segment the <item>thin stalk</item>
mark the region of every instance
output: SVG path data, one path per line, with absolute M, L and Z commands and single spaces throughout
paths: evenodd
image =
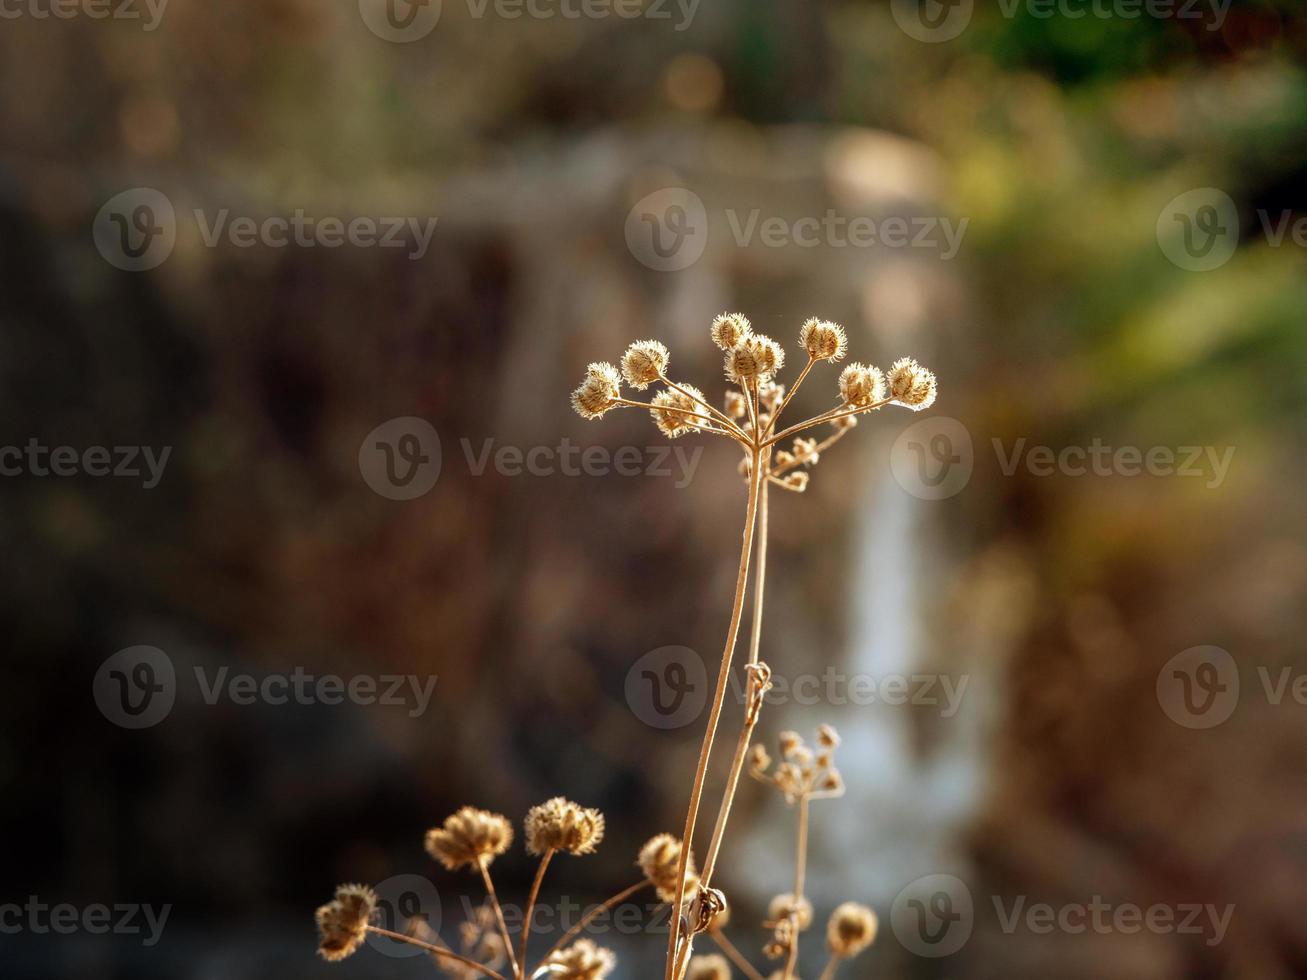
M 697 397 L 678 384 L 672 381 L 664 375 L 660 374 L 660 380 L 669 387 L 703 405 L 715 419 L 739 437 L 744 438 L 745 434 L 730 417 L 705 401 Z
M 707 422 L 715 425 L 715 420 L 708 416 L 686 410 L 679 409 L 671 406 L 655 406 L 651 404 L 622 398 L 614 399 L 614 405 L 640 408 L 651 411 L 667 412 L 682 415 Z M 737 436 L 732 432 L 722 432 L 739 441 L 741 437 Z M 710 431 L 719 432 L 723 431 L 714 427 Z
M 502 975 L 487 967 L 467 957 L 457 954 L 445 947 L 433 945 L 409 936 L 376 926 L 368 925 L 367 931 L 420 948 L 434 955 L 451 959 L 496 980 L 506 980 Z
M 841 439 L 847 432 L 852 431 L 848 428 L 843 428 L 838 430 L 830 436 L 816 445 L 814 451 L 819 454 L 827 450 Z M 774 478 L 782 475 L 801 464 L 799 460 L 795 459 L 787 463 L 779 464 L 771 470 L 770 475 Z
M 805 880 L 808 832 L 809 799 L 806 793 L 799 800 L 798 822 L 796 846 L 796 861 L 793 898 L 796 909 L 802 900 Z M 790 980 L 797 960 L 799 941 L 798 912 L 793 910 L 790 914 L 792 928 L 791 946 L 782 980 Z
M 713 702 L 700 752 L 687 813 L 677 874 L 677 888 L 673 904 L 665 976 L 665 980 L 673 980 L 685 893 L 685 871 L 690 854 L 710 756 L 727 690 L 731 664 L 738 634 L 747 584 L 750 557 L 762 483 L 762 452 L 755 445 L 751 451 L 748 496 L 735 594 Z
M 803 368 L 795 382 L 787 392 L 763 434 L 764 439 L 770 435 L 777 421 L 793 397 L 816 362 L 814 358 L 809 357 L 807 364 Z
M 538 897 L 544 876 L 555 850 L 551 848 L 545 851 L 541 858 L 527 902 L 522 928 L 519 962 L 524 965 L 527 961 L 527 946 L 532 924 L 533 909 Z
M 731 767 L 702 873 L 701 881 L 705 887 L 709 885 L 723 839 L 734 798 L 745 761 L 752 733 L 757 723 L 759 712 L 751 710 L 746 700 L 745 716 L 737 743 Z M 768 533 L 768 483 L 761 486 L 757 520 L 755 586 L 753 601 L 751 637 L 748 664 L 753 666 L 759 662 L 767 557 Z M 763 452 L 761 463 L 764 471 L 770 467 L 770 450 Z M 755 681 L 751 675 L 748 689 L 751 696 Z
M 649 887 L 651 883 L 646 880 L 637 883 L 612 896 L 600 905 L 592 909 L 583 916 L 580 921 L 555 942 L 553 946 L 547 951 L 533 972 L 537 972 L 551 956 L 582 932 L 588 924 L 598 916 L 631 896 L 645 887 Z
M 790 436 L 819 424 L 834 421 L 840 418 L 861 414 L 878 409 L 890 403 L 893 400 L 888 398 L 863 407 L 848 409 L 848 405 L 843 405 L 790 427 L 779 434 L 768 439 L 763 444 L 764 449 Z
M 835 975 L 836 971 L 841 959 L 837 954 L 832 953 L 818 980 L 832 980 Z
M 491 900 L 493 908 L 501 935 L 514 977 L 522 978 L 522 973 L 514 953 L 514 949 L 492 879 L 489 872 L 487 862 L 483 859 L 476 862 L 481 872 L 487 893 Z
M 763 980 L 762 975 L 741 953 L 735 945 L 719 929 L 709 929 L 709 935 L 723 951 L 732 962 L 751 980 Z

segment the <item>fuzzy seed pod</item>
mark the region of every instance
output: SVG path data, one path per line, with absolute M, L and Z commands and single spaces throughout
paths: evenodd
M 752 331 L 749 320 L 741 313 L 723 313 L 714 319 L 710 331 L 713 342 L 723 351 L 729 351 L 750 335 Z
M 768 411 L 774 411 L 784 399 L 786 387 L 773 381 L 768 381 L 760 385 L 759 392 L 760 401 L 764 409 Z
M 334 900 L 316 910 L 315 916 L 320 936 L 318 951 L 324 959 L 333 962 L 342 960 L 354 953 L 365 939 L 368 924 L 377 906 L 377 895 L 369 888 L 362 885 L 342 885 L 336 891 Z
M 764 774 L 771 767 L 772 760 L 765 747 L 761 744 L 753 744 L 749 751 L 748 761 L 751 773 L 758 775 Z
M 832 420 L 830 424 L 837 431 L 853 428 L 858 424 L 858 418 L 854 415 L 847 415 Z
M 556 797 L 529 810 L 524 822 L 527 851 L 533 855 L 541 855 L 548 851 L 565 851 L 573 855 L 592 854 L 604 836 L 605 822 L 603 814 L 598 810 L 583 807 L 562 797 Z
M 662 343 L 654 340 L 633 342 L 621 358 L 621 373 L 628 383 L 638 390 L 643 390 L 666 373 L 670 357 L 668 350 Z
M 725 359 L 726 378 L 737 384 L 745 385 L 769 380 L 784 365 L 784 349 L 773 340 L 762 335 L 751 335 L 727 352 Z
M 442 827 L 429 830 L 426 835 L 425 846 L 427 852 L 448 870 L 452 871 L 464 866 L 472 867 L 482 863 L 489 864 L 492 859 L 508 850 L 513 838 L 513 827 L 506 817 L 487 811 L 465 806 L 446 819 Z
M 620 376 L 617 369 L 611 364 L 606 362 L 594 362 L 588 366 L 585 379 L 572 393 L 571 399 L 574 410 L 584 418 L 595 419 L 600 417 L 613 407 L 620 396 Z
M 797 732 L 790 730 L 785 730 L 779 734 L 778 739 L 780 750 L 783 756 L 788 757 L 798 749 L 804 745 L 803 739 Z
M 616 956 L 609 950 L 598 946 L 589 939 L 580 939 L 567 947 L 552 953 L 546 961 L 549 976 L 561 980 L 602 980 L 616 967 Z
M 663 389 L 652 398 L 651 416 L 661 432 L 670 438 L 675 438 L 686 433 L 699 430 L 707 424 L 704 420 L 694 418 L 683 413 L 690 412 L 706 416 L 708 412 L 703 394 L 699 389 L 689 385 L 680 385 L 689 395 L 673 389 Z M 679 411 L 669 411 L 665 409 L 675 409 Z
M 854 362 L 845 367 L 840 376 L 838 384 L 840 396 L 845 403 L 853 407 L 865 407 L 885 399 L 885 382 L 881 371 L 876 367 Z
M 824 792 L 835 794 L 839 794 L 844 792 L 845 786 L 841 774 L 837 769 L 831 768 L 821 778 L 818 788 Z
M 793 443 L 793 458 L 801 464 L 814 465 L 818 463 L 820 458 L 817 448 L 816 439 L 797 437 Z
M 793 913 L 796 917 L 798 929 L 802 931 L 807 929 L 811 925 L 813 916 L 813 909 L 809 900 L 805 897 L 801 897 L 796 901 L 792 893 L 784 893 L 774 896 L 769 905 L 768 915 L 769 921 L 779 921 L 789 916 Z
M 840 739 L 838 733 L 834 727 L 828 724 L 822 724 L 818 727 L 817 736 L 819 745 L 825 748 L 836 748 L 840 743 Z
M 730 963 L 720 954 L 694 955 L 690 960 L 685 980 L 730 980 L 731 976 Z
M 724 406 L 726 413 L 731 417 L 737 419 L 743 418 L 747 412 L 747 406 L 746 401 L 742 393 L 732 390 L 728 390 L 725 394 Z
M 836 908 L 829 919 L 827 927 L 827 937 L 829 948 L 834 955 L 843 958 L 855 956 L 873 943 L 878 929 L 878 922 L 875 914 L 869 907 L 853 902 L 845 902 Z
M 843 358 L 847 351 L 847 337 L 842 327 L 835 323 L 811 318 L 801 326 L 800 337 L 801 343 L 811 359 L 826 360 L 833 363 Z
M 677 873 L 682 847 L 680 840 L 672 835 L 665 833 L 653 837 L 641 848 L 637 862 L 645 876 L 654 886 L 660 899 L 666 902 L 674 902 L 677 886 Z M 691 897 L 697 887 L 698 877 L 692 852 L 687 862 L 685 895 Z
M 934 374 L 911 358 L 905 357 L 893 363 L 888 374 L 888 383 L 890 395 L 897 401 L 914 410 L 919 411 L 932 405 L 937 395 L 937 383 Z
M 801 493 L 805 491 L 808 485 L 810 477 L 809 473 L 802 471 L 795 471 L 787 474 L 781 478 L 785 489 L 795 492 Z

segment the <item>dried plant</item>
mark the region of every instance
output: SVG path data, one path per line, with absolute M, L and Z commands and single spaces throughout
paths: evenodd
M 778 431 L 780 418 L 815 365 L 842 361 L 849 344 L 841 326 L 812 317 L 801 326 L 798 339 L 806 360 L 789 390 L 776 379 L 786 360 L 782 345 L 756 332 L 743 314 L 729 312 L 714 319 L 709 336 L 722 352 L 725 376 L 732 384 L 719 411 L 697 387 L 668 378 L 670 352 L 655 340 L 633 342 L 616 365 L 592 362 L 570 400 L 581 416 L 594 420 L 619 407 L 644 410 L 667 437 L 703 432 L 731 439 L 742 448 L 740 471 L 747 483 L 744 530 L 735 591 L 717 682 L 696 766 L 682 836 L 660 833 L 642 846 L 636 862 L 644 877 L 591 910 L 528 969 L 528 952 L 533 912 L 554 854 L 592 854 L 604 836 L 604 815 L 558 796 L 530 810 L 524 825 L 527 852 L 540 858 L 516 947 L 506 924 L 489 866 L 512 845 L 513 828 L 504 816 L 465 806 L 426 836 L 426 850 L 448 870 L 476 869 L 482 878 L 487 903 L 463 929 L 460 954 L 431 937 L 398 934 L 371 924 L 377 896 L 362 886 L 342 886 L 334 900 L 317 911 L 321 956 L 332 961 L 351 955 L 369 931 L 422 947 L 452 976 L 524 980 L 547 976 L 601 980 L 615 968 L 614 955 L 580 935 L 594 918 L 648 886 L 672 908 L 664 980 L 727 980 L 732 963 L 751 980 L 763 977 L 723 932 L 730 921 L 726 897 L 711 885 L 740 778 L 747 764 L 750 776 L 775 788 L 796 813 L 796 855 L 792 890 L 771 900 L 763 954 L 784 964 L 772 977 L 794 979 L 801 934 L 812 926 L 813 909 L 804 892 L 811 802 L 843 796 L 844 785 L 832 758 L 840 740 L 833 727 L 821 725 L 811 748 L 793 731 L 780 734 L 777 761 L 752 740 L 771 681 L 771 668 L 760 659 L 768 529 L 768 493 L 771 486 L 801 494 L 820 459 L 857 424 L 857 417 L 893 404 L 918 412 L 936 400 L 936 377 L 909 357 L 894 362 L 888 372 L 857 362 L 846 365 L 837 379 L 838 400 L 832 408 Z M 740 629 L 752 558 L 755 576 L 744 717 L 701 872 L 688 845 L 697 832 L 706 781 Z M 829 958 L 820 980 L 832 978 L 839 965 L 873 943 L 878 922 L 869 907 L 846 901 L 833 912 L 825 928 Z M 694 938 L 707 934 L 725 955 L 693 955 Z M 660 385 L 647 403 L 622 396 L 622 381 L 639 392 Z M 825 438 L 801 435 L 823 424 L 831 427 Z

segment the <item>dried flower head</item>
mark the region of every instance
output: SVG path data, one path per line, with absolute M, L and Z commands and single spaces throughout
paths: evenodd
M 840 431 L 853 428 L 858 424 L 857 416 L 851 415 L 834 418 L 830 423 L 835 430 Z
M 885 381 L 881 371 L 876 367 L 854 362 L 845 367 L 840 375 L 838 384 L 840 396 L 846 404 L 855 407 L 865 407 L 885 399 Z
M 483 863 L 488 864 L 496 856 L 505 852 L 511 844 L 513 837 L 512 825 L 505 816 L 465 805 L 446 819 L 442 827 L 429 830 L 426 835 L 425 846 L 427 852 L 447 869 L 452 871 L 464 866 L 471 867 Z
M 677 872 L 682 850 L 681 840 L 670 834 L 664 833 L 651 838 L 640 850 L 637 862 L 646 877 L 654 886 L 659 897 L 666 902 L 674 902 L 677 886 Z M 698 877 L 692 852 L 687 862 L 685 894 L 690 895 L 697 886 Z
M 799 931 L 806 930 L 811 925 L 813 916 L 813 909 L 809 900 L 805 897 L 801 897 L 796 901 L 792 893 L 784 893 L 774 896 L 769 904 L 768 917 L 769 921 L 775 922 L 790 916 L 794 914 Z
M 846 902 L 836 908 L 829 919 L 827 927 L 827 939 L 831 952 L 838 957 L 845 958 L 857 955 L 873 943 L 877 933 L 878 923 L 875 913 L 869 908 L 858 903 Z
M 811 358 L 835 362 L 843 358 L 847 351 L 847 337 L 842 327 L 836 323 L 810 318 L 801 327 L 800 336 L 801 344 Z
M 598 810 L 583 807 L 562 797 L 555 797 L 529 810 L 524 822 L 527 851 L 533 855 L 541 855 L 548 851 L 565 851 L 574 855 L 591 854 L 603 838 L 605 827 L 604 815 Z
M 621 358 L 621 373 L 628 383 L 638 390 L 644 390 L 650 384 L 659 380 L 666 372 L 670 357 L 668 349 L 660 342 L 653 340 L 633 342 Z
M 780 733 L 778 737 L 778 741 L 780 749 L 782 755 L 787 757 L 791 755 L 798 749 L 804 746 L 804 741 L 798 733 L 792 730 L 785 730 Z
M 377 896 L 371 889 L 362 885 L 353 884 L 339 886 L 332 902 L 317 908 L 315 916 L 320 936 L 318 951 L 323 958 L 332 962 L 342 960 L 354 953 L 365 939 L 369 922 L 377 907 Z
M 750 749 L 748 759 L 751 774 L 759 775 L 764 773 L 771 767 L 772 759 L 763 744 L 753 744 Z
M 780 479 L 785 489 L 795 492 L 801 493 L 805 491 L 808 485 L 810 477 L 809 473 L 802 471 L 795 471 L 787 474 Z
M 715 954 L 693 956 L 690 960 L 685 980 L 730 980 L 731 974 L 730 964 L 723 956 Z
M 888 384 L 890 395 L 897 401 L 908 407 L 918 411 L 930 406 L 936 398 L 937 384 L 934 374 L 911 358 L 905 357 L 893 363 L 888 374 Z
M 793 442 L 793 457 L 799 464 L 814 465 L 818 463 L 820 456 L 817 450 L 817 443 L 815 439 L 810 438 L 796 437 Z
M 573 392 L 571 397 L 573 409 L 584 418 L 589 419 L 599 418 L 614 406 L 620 397 L 620 376 L 617 369 L 611 364 L 606 362 L 594 362 L 588 365 L 586 375 L 582 383 Z
M 706 424 L 705 420 L 692 417 L 684 413 L 690 412 L 700 415 L 708 415 L 704 396 L 700 390 L 689 385 L 680 385 L 686 393 L 672 389 L 661 390 L 652 398 L 651 416 L 661 432 L 670 438 L 703 428 Z
M 819 745 L 825 748 L 836 748 L 840 743 L 840 739 L 838 733 L 834 727 L 824 723 L 818 726 L 817 734 L 817 738 Z
M 546 961 L 549 976 L 567 980 L 602 980 L 616 967 L 616 956 L 609 950 L 598 946 L 589 939 L 580 939 L 569 946 L 550 955 Z
M 742 385 L 769 380 L 784 364 L 784 350 L 776 341 L 762 335 L 750 335 L 725 354 L 725 371 L 729 380 Z
M 784 400 L 786 389 L 785 385 L 770 381 L 766 381 L 759 386 L 759 398 L 764 409 L 768 411 L 774 411 Z
M 742 393 L 734 390 L 728 390 L 725 395 L 725 402 L 724 402 L 726 413 L 733 418 L 740 419 L 746 415 L 747 411 L 747 403 Z
M 843 793 L 846 788 L 840 773 L 837 769 L 830 768 L 822 775 L 817 787 L 823 792 L 833 795 L 838 795 Z
M 739 313 L 723 313 L 714 319 L 710 329 L 711 337 L 714 343 L 723 351 L 730 351 L 753 332 L 748 318 Z

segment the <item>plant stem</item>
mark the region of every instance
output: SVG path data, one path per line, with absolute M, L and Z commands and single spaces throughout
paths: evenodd
M 496 980 L 505 980 L 502 975 L 489 968 L 471 959 L 453 952 L 445 947 L 433 945 L 409 936 L 376 926 L 368 925 L 367 931 L 418 947 L 434 955 L 449 958 Z
M 677 886 L 672 911 L 665 976 L 665 980 L 672 980 L 677 963 L 677 945 L 685 896 L 685 872 L 690 853 L 709 760 L 727 689 L 730 670 L 738 634 L 748 578 L 749 563 L 763 477 L 762 470 L 762 453 L 755 443 L 751 450 L 748 496 L 735 594 L 714 698 L 700 752 L 687 813 L 677 874 Z
M 527 962 L 527 946 L 532 924 L 533 909 L 538 897 L 544 876 L 555 850 L 551 848 L 545 851 L 541 858 L 527 902 L 522 928 L 519 961 L 524 966 Z
M 749 980 L 764 980 L 758 970 L 743 956 L 735 945 L 718 929 L 709 929 L 709 935 L 738 968 L 749 977 Z
M 682 415 L 707 422 L 715 425 L 715 420 L 708 416 L 670 406 L 655 406 L 651 404 L 622 398 L 614 400 L 615 405 L 640 408 L 651 411 L 666 412 Z M 733 432 L 723 432 L 740 442 L 743 435 L 738 436 Z M 714 427 L 707 431 L 720 432 L 723 431 Z
M 731 767 L 700 881 L 705 887 L 709 886 L 722 842 L 733 801 L 746 758 L 752 733 L 760 712 L 751 711 L 746 698 L 746 710 Z M 760 498 L 758 510 L 757 551 L 751 637 L 748 664 L 753 665 L 759 662 L 768 540 L 768 483 L 764 482 L 760 490 Z M 771 451 L 767 449 L 760 460 L 764 472 L 770 467 Z M 750 675 L 749 693 L 752 697 L 754 680 Z
M 651 883 L 646 880 L 637 883 L 612 896 L 600 905 L 592 909 L 583 916 L 580 921 L 555 942 L 553 946 L 547 951 L 533 972 L 537 972 L 552 955 L 583 931 L 585 927 L 599 915 L 625 900 L 645 887 L 649 887 Z
M 762 437 L 764 439 L 771 434 L 780 416 L 816 362 L 816 360 L 810 356 L 808 361 L 802 369 L 798 377 L 783 399 L 781 404 L 774 413 Z
M 791 946 L 782 980 L 790 980 L 797 960 L 799 941 L 798 907 L 803 898 L 803 893 L 806 871 L 806 857 L 808 838 L 809 797 L 806 792 L 800 797 L 799 804 L 796 849 L 796 863 L 793 895 L 794 909 L 790 914 L 792 929 Z
M 840 418 L 861 414 L 878 409 L 890 403 L 893 400 L 888 398 L 859 408 L 850 408 L 846 405 L 841 405 L 827 412 L 797 424 L 766 440 L 763 444 L 764 449 L 792 435 L 822 423 L 835 421 Z
M 831 980 L 834 976 L 841 958 L 836 954 L 832 953 L 822 973 L 818 980 Z
M 490 897 L 501 935 L 514 977 L 521 978 L 522 973 L 514 953 L 513 943 L 510 937 L 500 904 L 488 868 L 487 862 L 483 859 L 477 862 L 489 897 Z
M 848 428 L 841 428 L 824 440 L 817 444 L 814 451 L 819 454 L 825 451 L 839 441 L 847 432 L 852 431 Z M 797 459 L 793 459 L 787 463 L 779 464 L 769 474 L 774 478 L 781 476 L 790 470 L 803 464 Z
M 739 437 L 744 438 L 745 434 L 730 417 L 707 402 L 697 397 L 660 373 L 659 377 L 663 383 L 695 402 L 702 404 L 712 416 Z

